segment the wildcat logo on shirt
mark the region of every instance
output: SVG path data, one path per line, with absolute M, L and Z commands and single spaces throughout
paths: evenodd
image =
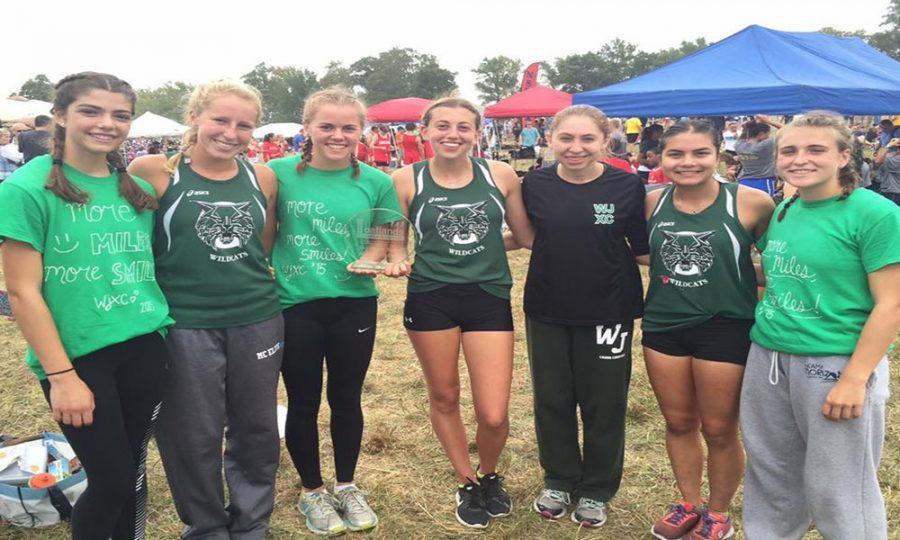
M 490 225 L 485 206 L 488 201 L 482 201 L 474 204 L 434 205 L 440 213 L 436 221 L 436 229 L 440 237 L 455 247 L 460 248 L 481 242 L 489 232 Z M 478 246 L 471 249 L 450 249 L 450 253 L 456 255 L 470 255 L 482 251 L 485 246 Z
M 715 259 L 714 251 L 708 240 L 716 231 L 697 232 L 687 231 L 678 232 L 662 231 L 666 238 L 660 248 L 660 255 L 666 269 L 675 276 L 690 277 L 696 277 L 701 276 L 712 267 Z M 674 278 L 663 279 L 664 284 L 670 282 L 683 287 L 681 280 Z
M 195 227 L 199 239 L 214 250 L 220 251 L 244 248 L 249 241 L 254 231 L 254 225 L 250 211 L 251 202 L 215 202 L 191 201 L 201 206 L 201 211 L 198 217 Z M 210 254 L 211 259 L 221 262 L 229 262 L 249 256 L 245 251 L 230 255 L 220 255 Z
M 595 216 L 595 220 L 594 224 L 599 224 L 610 225 L 614 223 L 614 219 L 615 205 L 611 203 L 607 204 L 594 203 L 593 206 Z

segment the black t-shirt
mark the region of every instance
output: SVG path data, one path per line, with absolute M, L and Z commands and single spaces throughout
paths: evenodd
M 624 321 L 641 317 L 643 310 L 643 292 L 640 275 L 634 257 L 649 253 L 648 239 L 644 214 L 645 187 L 636 175 L 608 166 L 600 177 L 585 184 L 572 184 L 559 177 L 555 166 L 532 171 L 523 180 L 523 196 L 527 212 L 536 231 L 524 295 L 524 310 L 529 317 L 549 323 L 576 325 L 590 325 Z

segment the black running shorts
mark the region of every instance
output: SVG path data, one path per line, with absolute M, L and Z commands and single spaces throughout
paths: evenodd
M 432 331 L 449 329 L 459 327 L 462 332 L 475 331 L 513 331 L 513 323 L 510 300 L 497 297 L 483 290 L 476 284 L 452 284 L 431 291 L 408 294 L 405 304 L 403 317 L 405 329 L 416 331 Z
M 642 345 L 657 352 L 673 356 L 688 356 L 699 359 L 745 365 L 750 347 L 749 332 L 755 321 L 720 317 L 713 318 L 696 326 L 661 332 L 643 332 Z

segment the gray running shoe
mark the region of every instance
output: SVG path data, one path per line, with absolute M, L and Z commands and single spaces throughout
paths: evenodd
M 602 501 L 581 497 L 571 515 L 572 521 L 586 527 L 600 527 L 607 521 L 606 504 Z
M 320 535 L 334 536 L 346 532 L 346 526 L 336 510 L 336 500 L 326 491 L 303 491 L 298 506 L 300 511 L 306 518 L 306 526 L 313 533 Z
M 533 506 L 534 510 L 546 518 L 551 519 L 557 519 L 565 516 L 571 503 L 570 493 L 563 491 L 544 488 L 534 501 Z
M 378 523 L 378 517 L 366 501 L 365 493 L 354 486 L 335 492 L 335 497 L 337 501 L 337 509 L 342 515 L 346 527 L 352 531 L 362 531 L 374 528 Z

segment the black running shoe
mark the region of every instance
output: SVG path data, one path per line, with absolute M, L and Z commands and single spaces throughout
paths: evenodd
M 503 483 L 504 478 L 496 473 L 490 473 L 480 478 L 484 501 L 487 512 L 491 517 L 501 517 L 509 515 L 512 510 L 512 503 L 509 495 Z
M 458 488 L 456 495 L 456 504 L 457 502 L 456 515 L 457 521 L 464 526 L 474 528 L 486 528 L 490 520 L 490 516 L 486 510 L 481 487 L 473 482 L 468 482 L 463 486 Z

